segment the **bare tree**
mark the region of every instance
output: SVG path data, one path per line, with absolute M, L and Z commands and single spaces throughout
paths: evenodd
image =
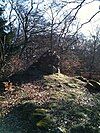
M 20 55 L 21 55 L 28 43 L 29 39 L 32 33 L 33 34 L 38 33 L 43 31 L 42 26 L 41 28 L 40 30 L 39 24 L 41 20 L 42 22 L 45 21 L 41 18 L 43 18 L 43 13 L 44 12 L 40 11 L 40 7 L 39 7 L 43 2 L 44 1 L 37 2 L 33 2 L 33 0 L 30 1 L 28 0 L 24 2 L 23 3 L 22 5 L 21 1 L 17 1 L 9 0 L 11 7 L 11 9 L 15 11 L 16 16 L 17 14 L 18 31 L 18 35 L 20 31 L 21 33 L 22 34 L 24 38 L 22 39 L 24 39 L 21 49 Z

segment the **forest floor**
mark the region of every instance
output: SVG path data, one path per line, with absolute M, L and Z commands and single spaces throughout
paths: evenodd
M 100 133 L 100 92 L 94 93 L 90 92 L 86 87 L 87 83 L 80 80 L 75 77 L 69 77 L 60 73 L 55 73 L 57 74 L 53 74 L 45 76 L 44 76 L 40 79 L 26 82 L 19 85 L 14 85 L 12 90 L 8 90 L 4 92 L 4 93 L 0 95 L 0 133 Z

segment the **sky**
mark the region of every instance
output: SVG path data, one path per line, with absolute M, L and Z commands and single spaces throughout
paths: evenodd
M 79 23 L 80 21 L 80 25 L 88 21 L 96 12 L 100 11 L 100 0 L 86 0 L 87 3 L 90 2 L 92 3 L 87 4 L 83 4 L 79 11 L 77 15 L 77 19 Z M 100 13 L 96 15 L 92 20 L 92 21 L 84 25 L 79 31 L 81 32 L 86 36 L 90 36 L 91 34 L 95 35 L 96 33 L 97 26 L 98 27 L 100 27 Z M 65 10 L 65 13 L 67 10 L 70 11 L 70 9 L 74 8 L 78 5 L 74 3 L 71 3 L 69 4 L 65 7 L 63 11 Z M 57 3 L 64 3 L 64 1 L 67 2 L 65 1 L 71 2 L 69 1 L 74 1 L 76 0 L 45 0 L 45 1 L 47 4 L 53 1 Z M 73 26 L 73 30 L 76 30 L 75 26 L 74 28 Z M 50 14 L 50 11 L 48 11 L 48 14 Z M 59 20 L 59 17 L 58 18 Z M 61 17 L 60 18 L 61 20 Z
M 77 15 L 77 18 L 78 20 L 81 24 L 89 20 L 92 16 L 94 14 L 98 11 L 100 10 L 100 0 L 95 0 L 91 3 L 87 4 L 83 6 L 82 6 Z M 94 34 L 95 34 L 95 31 L 97 27 L 100 27 L 100 13 L 96 15 L 92 20 L 92 21 L 82 27 L 80 30 L 84 35 L 85 33 L 85 36 L 89 36 L 91 33 Z M 52 1 L 57 2 L 55 3 L 59 2 L 61 3 L 65 1 L 63 0 L 45 0 L 46 5 L 47 4 L 51 2 Z M 72 8 L 76 6 L 75 4 L 68 4 L 70 5 L 66 7 L 68 8 Z M 91 0 L 86 0 L 86 2 L 89 2 L 93 0 Z M 36 1 L 42 1 L 40 0 L 33 0 Z M 68 0 L 71 1 L 75 1 L 73 0 Z M 47 13 L 50 14 L 50 12 Z M 66 10 L 68 9 L 63 9 Z M 7 12 L 9 12 L 8 10 Z
M 97 1 L 93 2 L 87 5 L 83 6 L 80 10 L 78 14 L 78 16 L 77 16 L 81 23 L 87 22 L 86 21 L 90 18 L 91 18 L 93 14 L 94 14 L 98 11 L 100 10 L 99 8 L 100 4 L 100 1 Z M 88 36 L 90 33 L 95 34 L 95 29 L 98 27 L 100 27 L 100 13 L 98 14 L 93 18 L 91 22 L 83 26 L 81 30 L 84 34 Z

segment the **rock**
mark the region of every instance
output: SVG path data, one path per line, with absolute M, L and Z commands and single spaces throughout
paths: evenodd
M 94 80 L 90 80 L 87 84 L 86 86 L 89 91 L 92 92 L 100 92 L 100 83 Z
M 85 78 L 81 76 L 77 76 L 76 78 L 84 82 L 88 82 L 89 81 Z
M 92 84 L 97 91 L 100 91 L 100 83 L 94 80 L 92 80 L 88 81 Z
M 41 71 L 43 71 L 44 74 L 50 74 L 57 73 L 59 69 L 58 70 L 59 66 L 60 58 L 55 51 L 51 52 L 53 51 L 49 50 L 43 54 L 38 60 L 38 64 Z

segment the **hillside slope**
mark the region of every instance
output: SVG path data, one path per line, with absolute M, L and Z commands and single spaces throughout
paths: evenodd
M 54 133 L 100 133 L 100 94 L 99 92 L 95 93 L 90 93 L 86 86 L 87 86 L 87 82 L 84 82 L 80 80 L 75 77 L 69 77 L 65 75 L 58 73 L 50 75 L 44 76 L 40 79 L 33 81 L 21 84 L 20 86 L 17 85 L 12 87 L 14 88 L 11 91 L 9 90 L 5 92 L 0 97 L 0 101 L 1 107 L 0 112 L 1 118 L 0 133 Z

